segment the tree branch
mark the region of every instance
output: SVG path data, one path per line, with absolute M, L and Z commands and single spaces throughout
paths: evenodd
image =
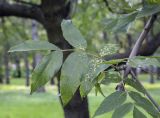
M 33 6 L 32 6 L 21 4 L 16 3 L 12 4 L 7 2 L 1 1 L 0 2 L 0 17 L 11 16 L 15 16 L 19 17 L 26 18 L 34 19 L 42 23 L 43 21 L 43 14 L 40 9 L 40 8 Z
M 153 24 L 157 17 L 157 15 L 152 15 L 148 22 L 147 23 L 144 29 L 136 42 L 136 43 L 133 48 L 133 50 L 132 50 L 130 55 L 129 58 L 131 58 L 137 55 L 138 54 L 138 50 L 139 50 L 142 44 L 148 33 L 153 25 Z
M 143 30 L 135 44 L 129 56 L 129 58 L 131 58 L 137 55 L 139 50 L 140 50 L 140 46 L 141 47 L 143 42 L 147 35 L 153 25 L 155 20 L 156 20 L 157 16 L 156 14 L 155 14 L 150 17 L 152 18 L 150 18 L 145 26 L 144 30 Z M 158 104 L 151 96 L 141 83 L 136 77 L 134 79 L 140 84 L 143 89 L 144 87 L 145 93 L 145 94 L 148 98 L 153 104 L 157 109 L 160 113 L 160 108 Z M 127 68 L 125 69 L 124 74 L 124 78 L 125 80 L 130 72 L 132 76 L 133 75 L 135 74 L 132 72 L 132 69 L 128 64 L 127 62 L 126 64 Z M 123 80 L 117 85 L 116 89 L 117 87 L 117 90 L 123 91 L 123 89 L 121 90 L 122 87 L 124 87 L 124 80 Z
M 153 39 L 147 42 L 142 45 L 140 51 L 139 49 L 137 55 L 145 56 L 149 56 L 153 54 L 154 54 L 155 51 L 159 48 L 160 44 L 160 33 L 159 33 L 154 37 L 153 38 Z M 106 59 L 107 61 L 113 59 L 119 59 L 128 58 L 131 52 L 132 51 L 126 51 L 128 52 L 115 54 L 105 57 L 105 61 Z
M 137 55 L 138 54 L 138 50 L 140 50 L 140 46 L 141 47 L 143 42 L 146 37 L 147 37 L 148 33 L 153 25 L 155 20 L 156 20 L 157 16 L 155 13 L 154 15 L 152 15 L 150 19 L 148 21 L 145 27 L 140 35 L 133 48 L 129 56 L 129 58 L 131 58 Z M 127 62 L 127 67 L 124 73 L 124 78 L 126 78 L 130 72 L 131 70 L 131 68 L 128 64 Z
M 31 3 L 33 2 L 28 2 L 21 0 L 14 0 L 15 2 L 28 5 L 34 6 L 38 6 L 36 7 L 40 6 L 37 4 Z

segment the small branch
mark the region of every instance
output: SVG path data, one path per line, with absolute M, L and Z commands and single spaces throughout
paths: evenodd
M 151 55 L 159 48 L 160 44 L 160 33 L 158 33 L 155 37 L 151 37 L 153 38 L 147 42 L 146 42 L 142 45 L 140 50 L 138 50 L 138 54 L 136 55 L 145 56 L 150 56 Z M 119 53 L 108 56 L 105 56 L 104 59 L 108 61 L 109 60 L 115 59 L 119 59 L 128 58 L 131 52 L 130 50 L 124 53 Z
M 148 21 L 144 29 L 140 35 L 130 54 L 129 58 L 131 58 L 137 55 L 138 54 L 138 50 L 140 50 L 140 46 L 141 48 L 143 42 L 147 35 L 153 25 L 154 21 L 156 20 L 157 16 L 155 13 L 154 15 L 152 15 L 150 19 Z M 141 86 L 145 91 L 145 93 L 148 98 L 154 105 L 158 110 L 160 113 L 160 108 L 158 104 L 156 102 L 151 96 L 141 83 L 134 75 L 134 74 L 131 68 L 128 64 L 127 62 L 126 66 L 127 64 L 127 67 L 125 71 L 124 72 L 124 78 L 125 80 L 130 72 L 131 74 L 134 78 Z
M 130 54 L 129 58 L 131 58 L 137 55 L 138 54 L 138 50 L 140 50 L 140 46 L 141 47 L 143 42 L 147 35 L 153 25 L 154 21 L 156 20 L 157 16 L 155 13 L 154 15 L 152 15 L 150 19 L 148 21 L 144 29 L 140 35 L 137 41 L 136 42 L 136 43 L 133 48 Z M 129 67 L 127 63 L 127 67 L 124 73 L 124 78 L 126 78 L 131 70 L 131 69 L 130 65 Z

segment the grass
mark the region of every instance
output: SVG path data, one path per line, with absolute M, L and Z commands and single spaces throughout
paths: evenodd
M 0 118 L 63 118 L 63 113 L 62 108 L 59 102 L 57 92 L 57 88 L 53 86 L 47 86 L 46 88 L 47 92 L 45 93 L 36 93 L 32 95 L 29 95 L 29 88 L 24 86 L 24 79 L 12 79 L 11 83 L 13 84 L 9 85 L 0 85 Z M 160 104 L 160 82 L 156 82 L 156 84 L 149 84 L 147 80 L 145 79 L 147 75 L 144 75 L 140 77 L 143 82 L 143 83 L 148 90 L 158 103 Z M 89 95 L 89 106 L 91 117 L 94 113 L 98 107 L 101 102 L 103 101 L 104 97 L 100 95 L 96 96 L 95 95 L 93 90 Z M 102 88 L 106 96 L 110 94 L 110 93 L 114 91 L 115 85 L 113 84 L 103 87 Z M 98 117 L 96 118 L 111 118 L 111 112 Z M 130 113 L 124 118 L 132 118 L 132 113 Z M 134 89 L 128 88 L 129 89 L 133 90 Z

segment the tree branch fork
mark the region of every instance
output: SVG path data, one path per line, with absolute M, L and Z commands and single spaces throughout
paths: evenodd
M 139 37 L 134 46 L 129 56 L 129 59 L 134 57 L 137 56 L 139 49 L 140 51 L 140 47 L 141 47 L 143 42 L 147 36 L 155 21 L 157 17 L 157 14 L 153 14 L 148 21 Z M 129 65 L 127 61 L 126 66 L 126 67 L 124 71 L 123 80 L 117 85 L 116 90 L 120 91 L 124 91 L 124 80 L 127 79 L 128 75 L 130 74 L 134 77 L 135 81 L 137 81 L 140 85 L 145 91 L 145 94 L 148 98 L 153 104 L 157 109 L 160 113 L 160 108 L 158 104 L 152 97 L 145 88 L 142 84 L 137 78 L 134 74 L 134 73 L 132 69 Z

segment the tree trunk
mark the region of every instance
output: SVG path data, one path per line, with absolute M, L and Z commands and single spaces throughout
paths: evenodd
M 1 66 L 3 66 L 1 61 L 2 61 L 0 58 L 0 84 L 3 84 L 3 67 Z
M 154 80 L 153 71 L 154 67 L 152 66 L 150 66 L 149 69 L 149 81 L 151 84 L 155 83 Z
M 66 4 L 66 1 L 64 0 L 58 0 L 60 1 L 52 0 L 42 0 L 42 5 L 41 3 L 42 10 L 44 14 L 45 23 L 43 24 L 47 32 L 48 38 L 50 43 L 52 43 L 58 46 L 62 49 L 67 49 L 72 48 L 64 39 L 62 34 L 61 27 L 61 23 L 63 19 L 69 16 L 70 8 L 70 3 Z M 78 90 L 75 94 L 73 98 L 67 106 L 63 108 L 64 110 L 64 112 L 65 118 L 89 118 L 89 114 L 88 107 L 87 97 L 83 99 L 81 97 Z M 64 60 L 69 54 L 69 52 L 65 52 L 64 55 Z M 58 83 L 59 83 L 60 78 L 58 76 Z M 59 85 L 58 85 L 58 89 L 59 89 Z M 55 9 L 56 8 L 58 9 Z M 56 10 L 58 11 L 55 11 Z M 61 101 L 61 98 L 60 99 Z M 61 102 L 62 104 L 62 101 Z
M 131 34 L 128 34 L 127 32 L 127 40 L 128 44 L 126 50 L 131 50 L 132 48 L 132 38 Z
M 16 71 L 16 76 L 17 78 L 21 78 L 21 70 L 20 63 L 20 59 L 15 53 L 15 59 Z
M 3 84 L 3 79 L 2 68 L 0 68 L 0 84 Z
M 87 97 L 83 99 L 82 99 L 80 95 L 79 90 L 75 93 L 75 94 L 73 98 L 69 104 L 64 107 L 64 112 L 65 118 L 89 118 L 88 104 Z M 57 28 L 53 26 L 53 30 L 47 30 L 48 35 L 50 42 L 55 44 L 59 46 L 62 49 L 67 49 L 67 47 L 70 48 L 71 46 L 63 39 L 62 34 L 61 32 L 57 33 L 54 32 L 54 27 L 56 31 L 57 29 Z M 67 52 L 64 53 L 64 58 L 66 58 L 67 57 L 69 53 Z M 54 38 L 57 39 L 62 39 L 60 40 L 51 40 L 55 37 L 61 37 L 59 38 Z M 60 28 L 59 26 L 58 30 Z M 59 79 L 58 80 L 59 82 Z
M 160 80 L 160 68 L 158 66 L 157 69 L 157 80 Z
M 26 86 L 29 86 L 30 84 L 30 71 L 29 67 L 28 54 L 27 52 L 24 52 L 24 56 L 25 70 L 25 74 L 26 82 Z
M 6 84 L 10 84 L 10 80 L 9 73 L 10 69 L 9 68 L 9 54 L 8 56 L 9 45 L 7 44 L 5 45 L 4 54 L 4 58 L 5 72 L 5 82 Z
M 53 77 L 50 82 L 51 85 L 54 85 L 55 84 L 54 79 Z
M 88 103 L 88 101 L 87 97 L 82 100 L 82 98 L 81 98 L 79 90 L 77 90 L 77 91 L 69 104 L 65 107 L 64 108 L 65 118 L 89 118 Z

